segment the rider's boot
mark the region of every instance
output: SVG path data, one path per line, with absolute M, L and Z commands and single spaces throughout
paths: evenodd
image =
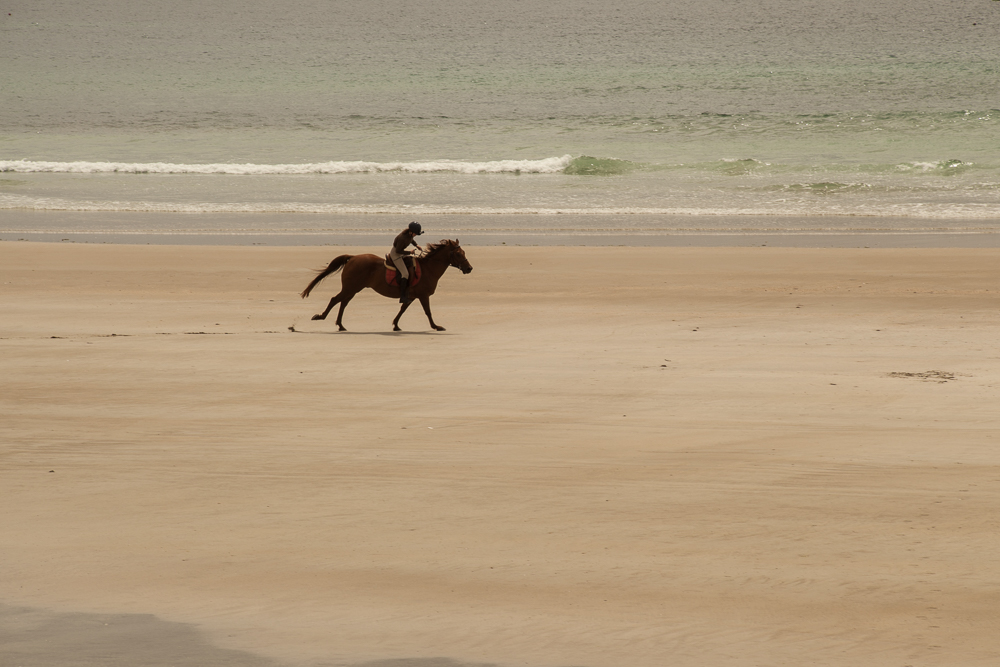
M 399 279 L 400 289 L 400 296 L 399 303 L 406 303 L 410 300 L 407 295 L 409 279 L 400 277 Z

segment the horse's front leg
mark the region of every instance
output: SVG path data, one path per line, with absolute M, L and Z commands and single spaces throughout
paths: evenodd
M 393 321 L 393 331 L 402 331 L 398 325 L 399 320 L 412 302 L 412 300 L 404 302 L 401 307 L 398 314 Z
M 436 324 L 433 319 L 430 307 L 429 296 L 421 296 L 419 299 L 430 324 L 433 329 L 439 331 L 445 331 L 445 328 Z

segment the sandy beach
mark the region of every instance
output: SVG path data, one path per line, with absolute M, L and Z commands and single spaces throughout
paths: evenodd
M 303 301 L 297 294 L 336 254 L 373 248 L 100 245 L 0 242 L 0 564 L 0 664 L 25 667 L 169 665 L 454 667 L 489 664 L 539 667 L 874 666 L 996 666 L 1000 570 L 1000 248 L 466 248 L 474 273 L 447 272 L 431 305 L 445 332 L 432 332 L 417 306 L 404 315 L 401 335 L 389 331 L 398 305 L 366 291 L 350 304 L 340 334 L 332 321 L 310 321 L 340 286 L 337 275 Z

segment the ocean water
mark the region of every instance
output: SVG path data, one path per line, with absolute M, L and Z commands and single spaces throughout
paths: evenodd
M 646 239 L 677 234 L 830 233 L 1000 234 L 1000 1 L 889 0 L 619 1 L 314 0 L 284 2 L 208 0 L 138 3 L 121 0 L 6 0 L 0 29 L 0 239 L 78 236 L 278 238 L 306 242 L 386 236 L 410 220 L 421 220 L 433 235 L 524 239 Z

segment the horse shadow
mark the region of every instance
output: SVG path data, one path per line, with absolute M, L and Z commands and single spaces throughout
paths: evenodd
M 384 336 L 388 337 L 409 336 L 446 336 L 455 335 L 449 332 L 429 331 L 303 331 L 296 329 L 291 333 L 301 334 L 322 335 L 349 336 Z

